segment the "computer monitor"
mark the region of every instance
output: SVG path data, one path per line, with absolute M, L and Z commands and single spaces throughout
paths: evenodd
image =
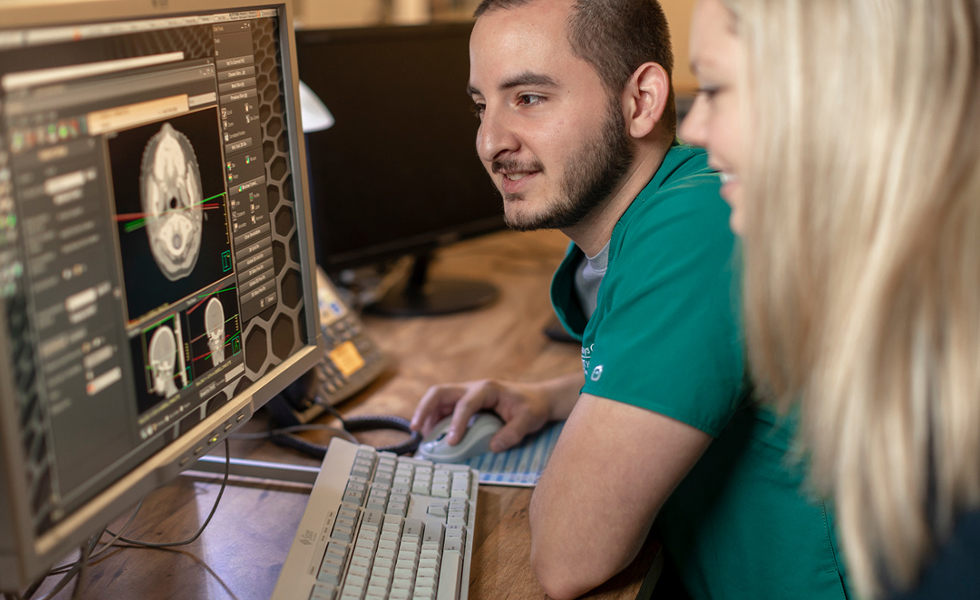
M 311 236 L 290 7 L 277 1 L 248 6 L 248 0 L 7 0 L 0 5 L 0 590 L 19 590 L 144 495 L 191 465 L 278 391 L 313 366 L 321 351 L 314 287 Z
M 475 143 L 478 122 L 466 91 L 469 75 L 469 38 L 473 22 L 451 22 L 422 25 L 328 30 L 301 30 L 296 33 L 300 77 L 323 102 L 336 120 L 331 128 L 307 135 L 310 159 L 311 194 L 314 200 L 319 263 L 329 273 L 408 255 L 418 256 L 412 279 L 399 296 L 389 296 L 380 308 L 397 313 L 446 312 L 492 301 L 496 291 L 487 285 L 427 281 L 425 267 L 433 251 L 442 245 L 504 228 L 502 200 L 477 156 Z

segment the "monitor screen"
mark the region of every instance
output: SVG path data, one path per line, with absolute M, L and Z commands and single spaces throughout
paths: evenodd
M 290 16 L 286 4 L 241 5 L 241 0 L 95 0 L 83 2 L 47 2 L 42 10 L 23 1 L 0 4 L 0 460 L 0 590 L 18 589 L 125 508 L 204 454 L 267 400 L 316 362 L 319 341 L 312 256 Z
M 300 78 L 315 92 L 336 119 L 332 128 L 307 135 L 310 157 L 311 193 L 315 203 L 318 261 L 329 272 L 429 250 L 449 242 L 503 228 L 502 201 L 478 157 L 475 144 L 478 122 L 466 91 L 469 74 L 468 43 L 472 22 L 335 30 L 309 30 L 296 32 Z

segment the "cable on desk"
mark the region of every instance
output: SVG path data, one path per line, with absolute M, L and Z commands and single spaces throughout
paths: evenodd
M 230 451 L 228 441 L 226 438 L 224 442 L 226 458 L 224 475 L 217 496 L 210 512 L 198 531 L 190 538 L 181 542 L 154 543 L 123 537 L 123 533 L 129 528 L 142 506 L 145 499 L 141 501 L 118 533 L 113 533 L 107 527 L 80 546 L 80 557 L 74 562 L 53 568 L 33 582 L 23 596 L 16 593 L 4 593 L 5 600 L 30 600 L 47 578 L 60 574 L 64 576 L 43 600 L 50 600 L 66 586 L 77 574 L 78 578 L 72 597 L 76 598 L 80 591 L 85 573 L 89 564 L 96 561 L 98 557 L 111 547 L 128 547 L 117 545 L 120 541 L 132 547 L 165 549 L 190 544 L 197 540 L 209 524 L 215 513 L 227 484 L 230 473 Z M 105 533 L 114 537 L 95 552 L 93 551 Z
M 349 417 L 343 422 L 346 430 L 350 432 L 368 431 L 382 429 L 392 429 L 409 433 L 409 439 L 401 443 L 378 447 L 379 451 L 392 452 L 399 455 L 414 453 L 422 441 L 422 433 L 411 430 L 409 421 L 403 417 L 391 415 L 381 416 L 357 416 Z
M 408 433 L 410 438 L 402 443 L 385 446 L 376 448 L 380 451 L 386 451 L 401 455 L 413 453 L 418 447 L 422 439 L 421 433 L 411 430 L 409 421 L 403 417 L 392 415 L 368 416 L 355 416 L 344 418 L 336 408 L 319 397 L 315 397 L 313 401 L 324 407 L 324 409 L 341 422 L 343 429 L 351 433 L 383 429 L 391 429 Z
M 234 433 L 229 436 L 230 439 L 243 440 L 261 440 L 270 439 L 272 436 L 296 433 L 307 431 L 325 431 L 348 440 L 354 443 L 359 443 L 355 437 L 349 432 L 341 428 L 319 424 L 302 424 L 283 427 L 270 428 L 268 431 L 252 433 Z
M 322 425 L 301 424 L 294 413 L 289 407 L 289 402 L 283 398 L 276 406 L 275 398 L 265 405 L 273 413 L 268 432 L 260 434 L 232 434 L 235 439 L 260 439 L 267 438 L 275 444 L 298 451 L 321 460 L 327 452 L 327 445 L 318 444 L 295 435 L 296 432 L 316 430 L 329 432 L 355 443 L 360 443 L 351 433 L 383 429 L 391 429 L 409 434 L 409 438 L 401 443 L 378 447 L 377 450 L 391 452 L 398 454 L 410 454 L 417 449 L 422 439 L 421 433 L 412 431 L 408 420 L 402 417 L 392 415 L 343 417 L 335 407 L 311 390 L 306 399 L 318 405 L 341 422 L 341 428 Z M 283 426 L 276 427 L 273 422 Z
M 116 542 L 130 526 L 133 522 L 138 514 L 146 498 L 139 501 L 139 503 L 125 523 L 120 529 L 119 534 L 113 534 L 105 528 L 98 536 L 98 540 L 107 533 L 114 536 L 112 539 L 105 543 L 97 550 L 93 551 L 89 557 L 89 564 L 94 563 L 101 555 L 114 546 Z M 55 575 L 66 573 L 71 569 L 74 563 L 70 563 L 57 567 L 53 567 L 44 577 L 46 578 Z
M 53 588 L 48 593 L 44 600 L 49 600 L 55 597 L 73 579 L 77 579 L 72 595 L 73 600 L 77 598 L 82 588 L 91 552 L 97 544 L 102 533 L 90 537 L 87 541 L 80 545 L 80 557 L 71 565 L 69 569 Z M 41 584 L 53 572 L 49 572 L 34 582 L 24 595 L 22 600 L 30 600 Z
M 230 451 L 228 439 L 226 437 L 224 444 L 226 457 L 225 468 L 221 485 L 214 503 L 210 512 L 204 522 L 196 533 L 190 538 L 186 540 L 178 542 L 152 543 L 123 537 L 120 535 L 116 536 L 118 540 L 130 545 L 151 548 L 169 548 L 191 544 L 196 541 L 208 526 L 216 511 L 227 485 L 230 473 Z M 104 530 L 111 535 L 115 535 L 109 529 Z M 113 543 L 117 543 L 114 539 Z
M 325 456 L 328 446 L 312 442 L 293 434 L 299 431 L 326 430 L 355 443 L 361 443 L 351 434 L 357 432 L 384 429 L 392 429 L 409 433 L 409 439 L 402 443 L 379 447 L 376 449 L 397 454 L 409 454 L 416 450 L 422 439 L 421 434 L 410 429 L 408 420 L 397 416 L 356 416 L 342 419 L 343 429 L 328 426 L 302 425 L 272 429 L 267 434 L 259 434 L 276 444 L 302 452 L 315 458 L 321 459 Z
M 83 587 L 89 563 L 91 552 L 97 544 L 101 534 L 97 537 L 93 537 L 88 545 L 83 544 L 81 548 L 79 562 L 80 566 L 71 598 L 73 600 L 78 600 Z

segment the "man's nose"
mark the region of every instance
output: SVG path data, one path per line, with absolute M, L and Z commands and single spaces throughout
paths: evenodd
M 519 139 L 514 129 L 513 119 L 503 111 L 493 109 L 488 105 L 485 109 L 479 130 L 477 134 L 477 150 L 480 157 L 484 162 L 491 162 L 510 152 L 516 151 L 520 145 Z

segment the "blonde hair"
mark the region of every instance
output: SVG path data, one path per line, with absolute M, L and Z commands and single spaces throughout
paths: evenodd
M 870 598 L 889 588 L 909 588 L 951 529 L 958 514 L 980 503 L 980 0 L 724 0 L 735 16 L 736 30 L 743 48 L 743 121 L 748 127 L 744 189 L 744 301 L 749 360 L 758 385 L 783 409 L 801 404 L 801 437 L 816 489 L 833 497 L 850 576 L 860 596 Z

